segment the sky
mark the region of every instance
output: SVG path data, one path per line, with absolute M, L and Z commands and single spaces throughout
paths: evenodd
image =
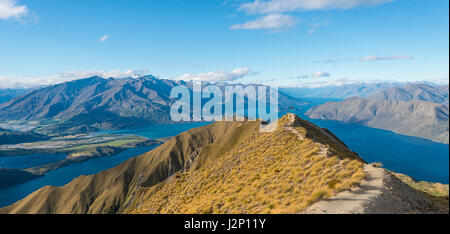
M 449 71 L 449 0 L 214 0 L 38 0 L 0 0 L 0 88 L 16 88 L 50 84 L 95 75 L 118 78 L 148 74 L 170 79 L 270 83 L 289 86 L 326 85 L 360 82 L 385 81 L 424 81 L 448 83 Z

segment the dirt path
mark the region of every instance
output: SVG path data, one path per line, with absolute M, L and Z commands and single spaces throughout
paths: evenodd
M 380 168 L 376 168 L 369 165 L 365 165 L 366 179 L 357 187 L 349 191 L 342 192 L 330 199 L 317 202 L 307 209 L 304 213 L 315 213 L 322 214 L 326 213 L 335 214 L 341 214 L 364 213 L 365 207 L 367 207 L 370 202 L 382 194 L 382 190 L 384 177 L 384 170 Z M 294 128 L 290 126 L 295 120 L 295 115 L 287 115 L 291 123 L 285 127 L 287 130 L 298 136 L 299 140 L 303 140 L 304 137 Z M 319 143 L 317 143 L 320 148 L 319 155 L 327 155 L 328 149 L 327 147 Z
M 428 198 L 418 191 L 413 189 L 399 180 L 389 172 L 382 168 L 377 168 L 370 165 L 365 165 L 365 170 L 367 174 L 366 179 L 362 181 L 360 185 L 349 191 L 345 191 L 337 194 L 333 198 L 320 201 L 307 208 L 303 213 L 310 214 L 394 214 L 417 213 L 437 213 L 441 212 L 438 207 L 433 204 Z
M 290 123 L 284 128 L 286 129 L 298 137 L 300 141 L 304 140 L 305 137 L 301 134 L 293 127 L 292 126 L 294 125 L 296 116 L 293 114 L 287 114 L 287 118 L 288 116 Z M 326 146 L 320 143 L 316 142 L 316 143 L 320 149 L 320 150 L 318 153 L 318 155 L 325 155 L 323 156 L 329 155 L 329 148 Z M 330 137 L 330 139 L 334 139 L 334 138 L 330 136 L 325 132 L 321 129 L 317 129 L 320 131 Z
M 320 201 L 307 208 L 303 213 L 316 214 L 391 214 L 414 213 L 440 213 L 439 208 L 427 197 L 420 192 L 403 183 L 393 175 L 385 169 L 366 164 L 364 168 L 367 177 L 357 186 L 349 190 L 337 194 L 332 198 Z M 301 141 L 304 137 L 296 129 L 288 124 L 286 129 L 298 136 Z M 329 150 L 324 144 L 317 143 L 320 148 L 319 155 L 328 155 Z M 292 125 L 295 121 L 295 115 L 287 115 Z M 335 139 L 322 129 L 318 129 L 324 134 L 327 134 L 331 139 Z
M 440 213 L 441 211 L 430 199 L 418 191 L 405 184 L 385 169 L 366 164 L 364 168 L 367 177 L 357 186 L 350 190 L 341 192 L 337 194 L 332 198 L 320 201 L 307 208 L 301 213 L 308 214 L 391 214 L 414 213 Z M 290 123 L 285 126 L 287 130 L 298 136 L 299 140 L 303 140 L 304 136 L 301 134 L 292 126 L 295 121 L 295 115 L 288 114 Z M 317 143 L 320 148 L 319 155 L 328 155 L 329 150 L 324 144 Z M 337 140 L 322 129 L 317 129 L 326 134 L 332 139 Z
M 347 214 L 364 213 L 365 210 L 374 199 L 382 194 L 383 181 L 384 177 L 384 170 L 380 168 L 376 168 L 370 165 L 365 165 L 365 171 L 367 176 L 365 180 L 357 187 L 349 191 L 345 191 L 337 194 L 337 195 L 330 199 L 320 201 L 314 204 L 305 211 L 305 213 L 332 214 Z

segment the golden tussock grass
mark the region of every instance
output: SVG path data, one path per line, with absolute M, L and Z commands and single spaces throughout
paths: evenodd
M 267 133 L 262 133 L 255 131 L 239 142 L 221 151 L 207 150 L 214 153 L 213 160 L 205 160 L 200 167 L 179 173 L 156 186 L 147 189 L 149 196 L 143 203 L 129 210 L 129 213 L 240 213 L 297 213 L 319 200 L 331 197 L 338 192 L 348 189 L 357 184 L 365 177 L 362 160 L 342 144 L 314 129 L 309 123 L 301 123 L 294 128 L 304 136 L 303 140 L 283 126 L 286 120 L 280 119 L 280 126 L 275 132 Z M 329 148 L 330 154 L 324 154 L 321 145 Z

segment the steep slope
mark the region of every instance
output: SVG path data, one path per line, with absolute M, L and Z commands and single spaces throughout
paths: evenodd
M 447 184 L 436 183 L 432 183 L 424 181 L 418 181 L 406 175 L 397 173 L 393 173 L 395 177 L 396 177 L 406 184 L 418 191 L 424 194 L 432 200 L 442 211 L 442 213 L 449 214 L 449 185 Z
M 5 102 L 9 101 L 14 98 L 20 96 L 24 94 L 29 91 L 26 89 L 0 89 L 0 104 Z
M 305 113 L 312 119 L 328 119 L 363 125 L 371 127 L 389 130 L 402 134 L 430 139 L 434 141 L 448 143 L 449 141 L 449 113 L 448 96 L 448 90 L 443 87 L 435 87 L 424 85 L 409 85 L 403 88 L 393 88 L 373 95 L 369 98 L 365 99 L 359 98 L 349 98 L 340 102 L 329 102 L 322 105 L 313 107 Z M 430 102 L 431 101 L 443 102 L 443 104 Z
M 235 146 L 225 151 L 214 150 L 213 145 L 201 148 L 199 156 L 214 156 L 217 160 L 209 160 L 195 170 L 183 170 L 158 185 L 146 188 L 142 187 L 126 212 L 133 213 L 296 213 L 320 199 L 330 197 L 335 193 L 349 188 L 358 183 L 365 177 L 362 168 L 363 162 L 356 154 L 348 150 L 343 143 L 338 140 L 330 133 L 290 114 L 281 119 L 280 125 L 276 131 L 268 133 L 254 131 Z
M 191 164 L 190 156 L 200 148 L 215 141 L 219 149 L 232 146 L 248 133 L 260 126 L 257 122 L 220 122 L 188 131 L 173 138 L 157 148 L 141 156 L 129 160 L 116 167 L 91 176 L 82 176 L 62 187 L 45 187 L 33 193 L 24 199 L 8 207 L 0 209 L 0 213 L 117 213 L 125 209 L 128 200 L 133 198 L 137 188 L 141 186 L 146 186 L 150 187 L 162 181 Z M 195 164 L 200 166 L 202 159 L 198 158 Z

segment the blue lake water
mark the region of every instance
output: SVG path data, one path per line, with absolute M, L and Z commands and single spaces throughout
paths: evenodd
M 358 153 L 368 162 L 382 162 L 387 169 L 406 174 L 420 180 L 445 183 L 449 183 L 449 145 L 433 142 L 425 139 L 400 135 L 393 132 L 327 120 L 312 120 L 303 114 L 312 106 L 322 104 L 331 99 L 315 99 L 307 98 L 310 104 L 295 112 L 299 116 L 331 131 L 347 144 L 350 149 Z M 26 183 L 6 188 L 0 189 L 0 207 L 16 202 L 36 190 L 47 185 L 61 186 L 82 175 L 94 174 L 113 167 L 133 157 L 137 156 L 150 150 L 155 147 L 141 147 L 127 150 L 117 155 L 92 159 L 85 162 L 73 164 L 50 172 L 43 176 Z M 140 135 L 152 139 L 176 135 L 192 128 L 203 126 L 209 123 L 186 123 L 184 124 L 152 125 L 126 129 L 102 131 L 102 133 L 123 134 L 131 134 Z M 2 162 L 0 157 L 0 166 L 7 165 L 19 168 L 26 164 L 33 165 L 33 160 L 24 164 L 17 161 L 13 162 L 6 160 Z M 57 156 L 52 156 L 45 160 L 56 160 Z
M 157 146 L 151 147 L 142 147 L 129 149 L 118 154 L 111 156 L 91 159 L 85 162 L 75 163 L 69 165 L 49 172 L 43 176 L 22 184 L 0 189 L 0 207 L 6 206 L 24 198 L 31 193 L 47 185 L 60 186 L 64 185 L 76 178 L 82 175 L 91 175 L 113 167 L 131 158 L 147 152 L 156 147 Z
M 17 169 L 22 169 L 34 167 L 51 163 L 59 161 L 65 158 L 67 156 L 64 154 L 31 154 L 33 155 L 17 156 L 4 156 L 0 157 L 0 167 L 6 168 Z

